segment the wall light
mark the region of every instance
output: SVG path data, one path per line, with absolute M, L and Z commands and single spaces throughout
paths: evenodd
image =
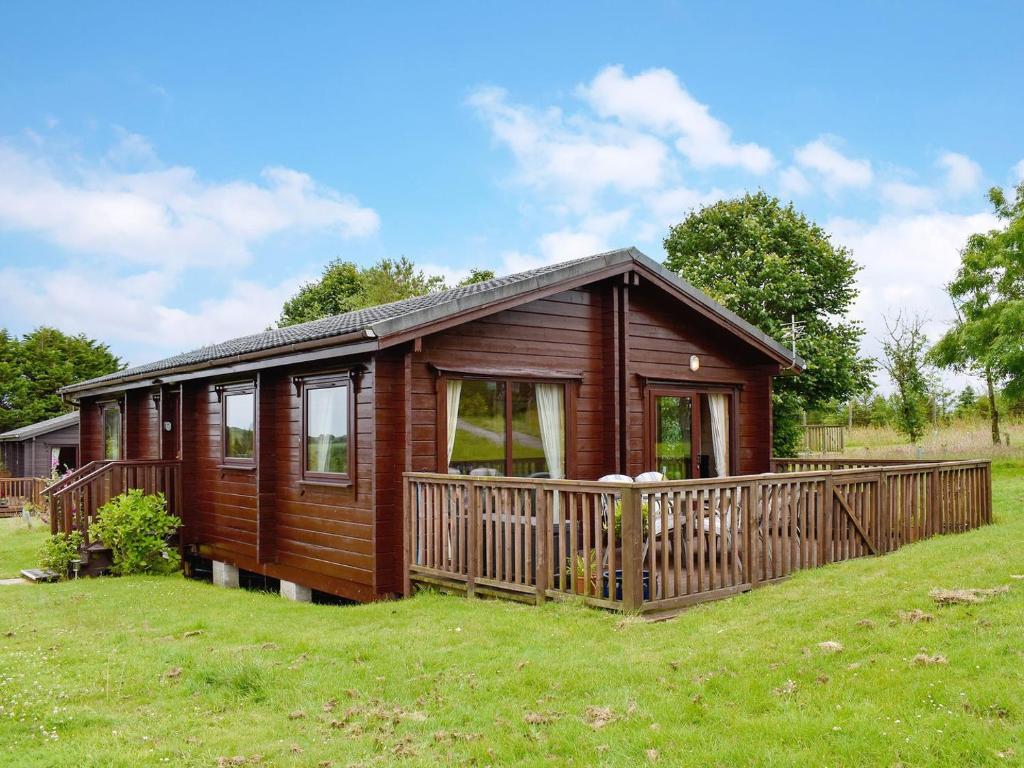
M 691 355 L 689 361 L 689 366 L 691 370 L 695 372 L 699 370 L 700 366 L 700 360 L 699 356 L 695 355 Z

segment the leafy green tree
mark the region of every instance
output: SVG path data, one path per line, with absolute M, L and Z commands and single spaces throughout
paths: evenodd
M 447 288 L 443 277 L 426 275 L 404 256 L 396 260 L 384 259 L 368 268 L 361 268 L 353 262 L 334 260 L 326 266 L 320 279 L 302 286 L 296 294 L 285 302 L 278 324 L 282 327 L 310 321 L 359 309 L 400 300 Z
M 72 409 L 57 394 L 58 388 L 80 381 L 114 372 L 121 367 L 121 360 L 111 353 L 108 346 L 80 334 L 72 336 L 53 328 L 40 327 L 19 339 L 0 328 L 0 431 L 6 431 L 62 414 Z
M 901 314 L 893 320 L 885 319 L 887 336 L 882 341 L 884 356 L 880 364 L 888 374 L 896 389 L 893 395 L 895 426 L 915 444 L 923 435 L 928 422 L 930 384 L 925 357 L 927 350 L 927 339 L 923 331 L 924 321 L 919 317 L 905 318 Z
M 458 283 L 458 287 L 466 286 L 491 280 L 495 278 L 495 272 L 491 270 L 485 269 L 471 268 L 471 274 Z
M 864 332 L 860 324 L 845 317 L 858 293 L 854 278 L 859 270 L 847 249 L 832 243 L 828 234 L 792 207 L 761 191 L 701 208 L 672 228 L 664 243 L 668 255 L 665 265 L 757 327 L 783 341 L 791 316 L 804 326 L 796 347 L 808 366 L 799 376 L 785 376 L 776 380 L 774 390 L 774 448 L 776 455 L 792 455 L 801 445 L 800 412 L 831 400 L 846 401 L 870 388 L 873 363 L 859 355 L 859 344 Z
M 996 394 L 997 384 L 1005 383 L 1004 391 L 1011 402 L 1024 398 L 1024 345 L 1020 342 L 1024 331 L 1024 181 L 1016 189 L 1015 199 L 1009 199 L 1000 188 L 991 188 L 989 198 L 998 217 L 1007 223 L 1004 228 L 972 235 L 961 253 L 961 264 L 955 277 L 946 287 L 958 317 L 953 325 L 931 350 L 930 359 L 935 365 L 981 376 L 985 381 L 993 444 L 1000 443 L 999 409 Z

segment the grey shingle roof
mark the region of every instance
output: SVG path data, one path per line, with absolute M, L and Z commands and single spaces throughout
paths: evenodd
M 133 367 L 63 388 L 63 392 L 78 392 L 126 379 L 220 361 L 261 352 L 363 332 L 368 337 L 384 337 L 406 331 L 463 311 L 526 293 L 574 277 L 580 277 L 628 262 L 636 262 L 654 271 L 728 322 L 775 351 L 778 356 L 788 359 L 789 353 L 785 348 L 634 248 L 627 248 L 545 266 L 479 283 L 381 305 L 237 338 L 146 364 Z
M 77 410 L 72 412 L 6 432 L 0 434 L 0 441 L 18 441 L 40 436 L 55 431 L 79 424 L 79 414 Z

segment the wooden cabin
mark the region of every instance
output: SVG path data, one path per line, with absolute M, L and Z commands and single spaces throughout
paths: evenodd
M 772 378 L 802 366 L 784 347 L 632 247 L 242 338 L 66 387 L 63 395 L 80 407 L 82 471 L 61 489 L 76 487 L 115 468 L 174 497 L 173 508 L 183 516 L 182 541 L 187 556 L 214 560 L 215 570 L 238 568 L 347 598 L 367 602 L 403 591 L 403 472 L 593 480 L 611 473 L 633 475 L 655 469 L 670 480 L 768 472 L 772 459 Z
M 62 473 L 76 469 L 78 464 L 79 428 L 79 413 L 75 411 L 0 434 L 0 461 L 9 476 L 29 478 L 49 477 L 55 468 Z

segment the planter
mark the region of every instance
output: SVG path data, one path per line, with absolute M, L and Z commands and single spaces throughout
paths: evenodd
M 622 570 L 615 570 L 614 597 L 610 599 L 622 600 L 622 578 L 623 574 Z M 649 571 L 645 570 L 642 573 L 642 592 L 644 600 L 650 600 L 650 584 Z M 609 599 L 609 583 L 610 573 L 606 571 L 603 575 L 602 596 Z

